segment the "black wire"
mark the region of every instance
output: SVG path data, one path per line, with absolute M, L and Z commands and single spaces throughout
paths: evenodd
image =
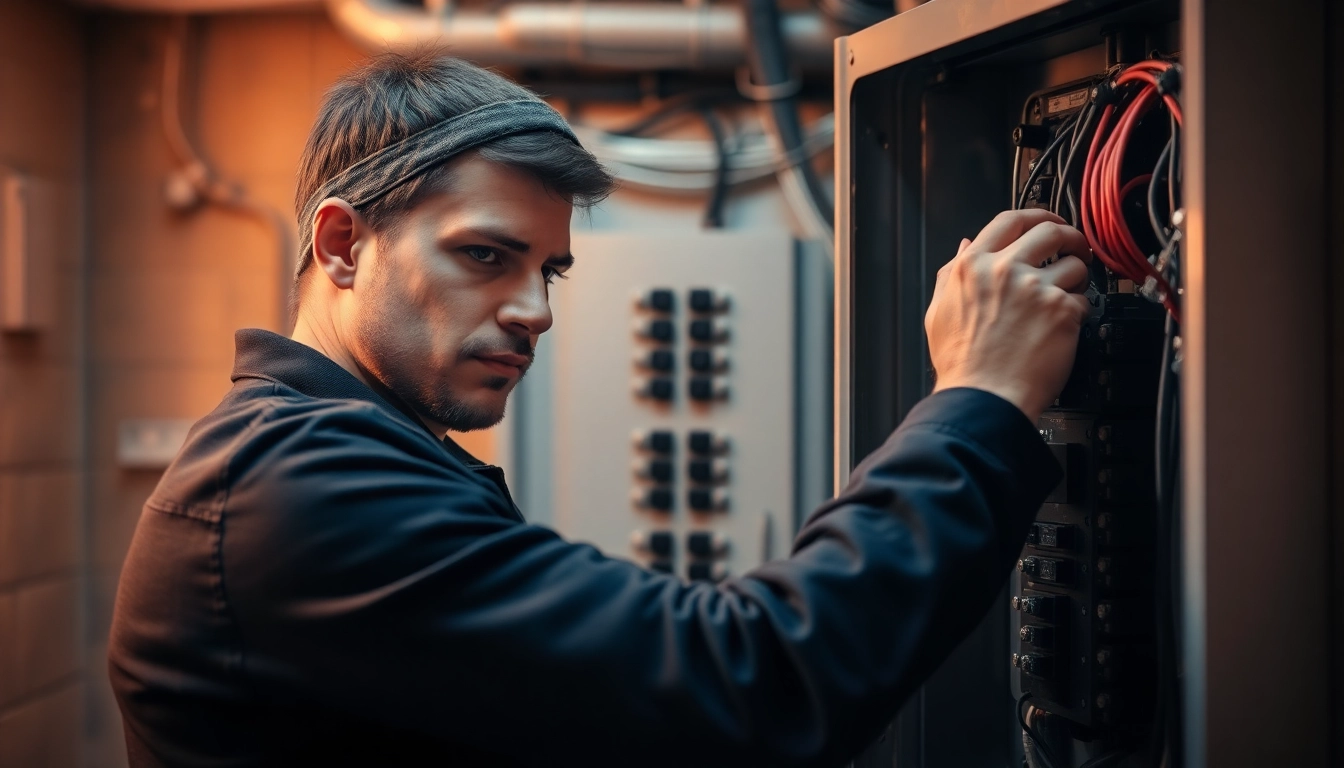
M 723 209 L 729 189 L 728 178 L 730 167 L 726 135 L 722 123 L 713 110 L 712 104 L 736 99 L 736 94 L 713 91 L 692 91 L 669 98 L 648 114 L 620 129 L 609 131 L 611 135 L 628 136 L 638 136 L 681 114 L 693 111 L 700 117 L 711 135 L 716 150 L 716 163 L 714 180 L 703 221 L 707 228 L 721 228 L 723 224 Z
M 740 101 L 740 96 L 735 91 L 719 90 L 697 90 L 678 94 L 665 99 L 649 113 L 624 127 L 606 132 L 613 135 L 624 136 L 637 136 L 645 133 L 672 118 L 685 113 L 704 109 L 711 104 L 733 101 Z
M 1029 725 L 1026 720 L 1024 709 L 1032 695 L 1030 692 L 1026 692 L 1018 699 L 1017 712 L 1019 723 L 1022 729 L 1032 740 L 1036 745 L 1042 759 L 1045 763 L 1045 768 L 1055 768 L 1056 763 L 1052 753 L 1040 734 Z
M 1169 211 L 1173 217 L 1179 206 L 1179 197 L 1178 190 L 1180 169 L 1179 156 L 1179 142 L 1180 130 L 1174 114 L 1170 114 L 1170 125 L 1173 148 L 1168 159 L 1168 171 L 1167 175 Z
M 721 228 L 723 224 L 723 209 L 728 190 L 729 159 L 725 133 L 722 124 L 711 108 L 705 107 L 700 110 L 700 115 L 712 136 L 716 148 L 717 160 L 713 187 L 708 201 L 704 219 L 705 226 L 709 228 Z
M 1079 140 L 1079 132 L 1083 125 L 1084 117 L 1092 106 L 1089 104 L 1081 109 L 1073 121 L 1069 132 L 1071 137 L 1067 146 L 1061 148 L 1056 164 L 1060 169 L 1056 185 L 1052 191 L 1050 210 L 1058 215 L 1064 198 L 1064 191 L 1066 179 L 1063 170 L 1072 160 L 1077 148 Z
M 1164 224 L 1159 220 L 1157 202 L 1157 191 L 1162 173 L 1170 174 L 1170 158 L 1175 140 L 1174 134 L 1165 145 L 1157 160 L 1153 173 L 1148 186 L 1147 199 L 1148 217 L 1152 228 L 1162 248 L 1166 248 L 1170 241 Z
M 1076 113 L 1061 128 L 1049 145 L 1038 154 L 1033 168 L 1017 198 L 1015 209 L 1020 209 L 1025 206 L 1027 195 L 1032 186 L 1041 176 L 1048 160 L 1056 154 L 1069 136 L 1069 130 L 1081 113 Z
M 1095 105 L 1090 103 L 1084 110 L 1083 125 L 1070 148 L 1070 152 L 1060 177 L 1060 183 L 1064 188 L 1065 199 L 1069 202 L 1071 213 L 1070 222 L 1075 228 L 1078 224 L 1078 213 L 1076 201 L 1072 193 L 1071 181 L 1074 161 L 1079 155 L 1086 155 L 1084 144 L 1090 145 L 1089 137 L 1094 131 L 1101 111 Z
M 783 37 L 781 12 L 775 0 L 746 0 L 744 11 L 748 33 L 747 58 L 751 82 L 760 87 L 782 86 L 797 76 L 789 60 L 789 52 Z M 785 157 L 806 157 L 796 95 L 769 100 L 769 108 Z M 833 208 L 825 189 L 810 162 L 805 159 L 798 163 L 806 189 L 816 211 L 828 227 L 833 225 Z

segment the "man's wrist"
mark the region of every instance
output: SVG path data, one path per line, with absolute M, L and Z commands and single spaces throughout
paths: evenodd
M 981 390 L 997 396 L 1017 407 L 1033 424 L 1039 419 L 1044 406 L 1039 404 L 1028 387 L 1007 382 L 975 377 L 953 379 L 940 376 L 934 388 L 934 392 L 955 388 L 968 388 Z

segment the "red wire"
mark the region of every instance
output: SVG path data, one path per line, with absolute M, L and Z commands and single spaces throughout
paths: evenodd
M 1142 286 L 1152 277 L 1163 297 L 1163 304 L 1179 323 L 1179 317 L 1173 290 L 1168 282 L 1149 261 L 1138 245 L 1125 219 L 1123 203 L 1130 193 L 1151 179 L 1151 173 L 1125 181 L 1122 177 L 1125 154 L 1137 126 L 1144 116 L 1161 104 L 1170 112 L 1179 127 L 1184 122 L 1180 106 L 1173 96 L 1159 92 L 1158 76 L 1173 65 L 1167 61 L 1142 61 L 1124 70 L 1115 79 L 1114 85 L 1120 99 L 1104 108 L 1088 150 L 1080 193 L 1080 208 L 1083 231 L 1094 253 L 1109 270 Z

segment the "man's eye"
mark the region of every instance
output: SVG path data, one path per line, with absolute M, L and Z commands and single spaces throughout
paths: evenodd
M 499 253 L 495 249 L 477 246 L 470 246 L 463 248 L 463 252 L 470 256 L 474 260 L 483 263 L 491 264 L 499 262 Z
M 543 267 L 543 274 L 547 284 L 553 284 L 555 280 L 559 279 L 561 280 L 568 279 L 567 275 L 552 267 Z

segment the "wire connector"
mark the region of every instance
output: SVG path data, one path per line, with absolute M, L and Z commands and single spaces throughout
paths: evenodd
M 1179 65 L 1174 64 L 1155 75 L 1156 88 L 1159 94 L 1163 96 L 1169 95 L 1173 97 L 1179 95 L 1181 84 L 1181 73 Z
M 1094 85 L 1089 93 L 1089 97 L 1092 103 L 1099 107 L 1104 107 L 1116 101 L 1117 97 L 1115 85 L 1111 79 L 1107 78 Z

